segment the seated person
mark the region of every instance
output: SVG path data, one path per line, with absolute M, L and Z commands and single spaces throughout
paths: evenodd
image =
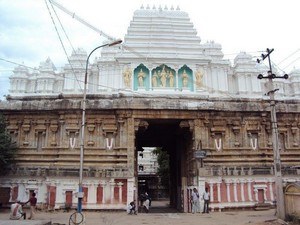
M 130 202 L 127 208 L 127 213 L 130 214 L 134 214 L 132 213 L 137 214 L 136 209 L 136 207 L 134 201 Z
M 13 220 L 18 220 L 22 218 L 23 217 L 25 221 L 26 217 L 26 213 L 22 211 L 22 205 L 21 205 L 19 200 L 15 200 L 17 201 L 11 205 L 10 219 Z

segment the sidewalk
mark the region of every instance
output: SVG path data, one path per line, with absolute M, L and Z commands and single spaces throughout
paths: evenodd
M 84 212 L 85 216 L 86 225 L 98 225 L 102 224 L 117 225 L 143 225 L 147 224 L 160 225 L 179 225 L 183 224 L 194 225 L 242 225 L 249 224 L 247 225 L 261 224 L 265 221 L 275 220 L 274 210 L 260 211 L 241 211 L 219 212 L 215 212 L 207 214 L 175 213 L 161 213 L 157 212 L 151 213 L 140 213 L 137 215 L 127 215 L 124 209 L 124 212 Z M 9 210 L 4 211 L 0 212 L 0 225 L 18 224 L 34 225 L 42 224 L 49 221 L 53 224 L 69 224 L 69 218 L 74 211 L 66 212 L 59 211 L 57 212 L 37 212 L 35 221 L 27 220 L 22 223 L 9 223 L 8 219 L 9 217 Z M 20 220 L 15 222 L 21 222 Z

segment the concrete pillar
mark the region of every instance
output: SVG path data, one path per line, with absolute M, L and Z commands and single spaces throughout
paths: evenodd
M 273 185 L 273 183 L 270 179 L 269 184 L 269 189 L 270 195 L 270 199 L 273 203 L 274 199 Z
M 238 202 L 237 193 L 237 180 L 235 180 L 233 184 L 234 194 L 234 201 L 237 202 Z
M 242 180 L 240 181 L 241 191 L 241 201 L 244 202 L 245 200 L 244 186 L 245 182 L 246 181 Z
M 213 202 L 214 202 L 214 198 L 213 195 L 214 197 L 213 190 L 213 183 L 211 182 L 209 183 L 210 189 L 210 201 Z
M 219 183 L 217 183 L 217 188 L 218 198 L 218 202 L 221 202 L 221 189 L 220 188 L 221 184 Z
M 248 195 L 249 201 L 253 202 L 251 201 L 253 201 L 252 195 L 252 191 L 251 182 L 253 181 L 249 180 L 248 181 L 247 185 L 248 187 Z
M 230 202 L 231 202 L 230 189 L 230 185 L 229 181 L 226 181 L 227 197 L 227 201 Z
M 110 202 L 113 203 L 115 202 L 114 189 L 114 188 L 116 184 L 113 178 L 109 183 L 110 183 Z
M 122 189 L 123 183 L 122 182 L 118 182 L 117 184 L 119 191 L 118 189 L 119 193 L 119 199 L 118 200 L 121 205 L 122 201 Z

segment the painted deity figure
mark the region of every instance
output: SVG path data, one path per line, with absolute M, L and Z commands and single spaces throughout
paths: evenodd
M 197 70 L 195 74 L 196 81 L 196 85 L 198 89 L 199 88 L 203 86 L 203 72 L 199 70 Z
M 146 76 L 142 69 L 140 69 L 140 72 L 138 74 L 138 83 L 139 87 L 143 87 L 144 85 L 144 79 Z
M 172 71 L 170 70 L 169 74 L 168 75 L 169 81 L 169 85 L 170 87 L 174 87 L 174 75 Z
M 164 87 L 166 87 L 167 75 L 166 70 L 165 72 L 165 67 L 163 67 L 163 69 L 160 75 L 161 86 Z
M 183 87 L 188 87 L 188 75 L 185 70 L 184 70 L 182 74 L 182 83 Z
M 126 88 L 130 88 L 132 73 L 130 69 L 131 68 L 126 68 L 126 69 L 123 74 L 124 82 L 124 84 Z
M 156 70 L 152 76 L 152 87 L 157 87 L 158 86 L 157 82 L 158 76 Z

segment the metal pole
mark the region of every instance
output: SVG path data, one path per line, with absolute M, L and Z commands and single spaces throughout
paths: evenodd
M 87 81 L 88 69 L 89 59 L 93 52 L 100 48 L 107 46 L 111 46 L 119 44 L 123 41 L 121 40 L 116 40 L 114 42 L 102 45 L 97 47 L 91 51 L 87 58 L 86 63 L 85 71 L 84 86 L 83 94 L 82 111 L 82 121 L 81 126 L 80 145 L 80 163 L 79 178 L 78 197 L 78 201 L 77 212 L 82 212 L 82 199 L 84 196 L 82 183 L 83 179 L 83 169 L 84 151 L 85 131 L 86 110 L 86 101 L 87 85 Z

